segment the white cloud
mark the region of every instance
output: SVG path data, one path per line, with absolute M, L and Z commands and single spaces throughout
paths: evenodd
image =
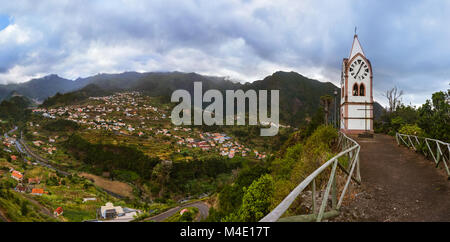
M 24 44 L 30 41 L 30 36 L 31 38 L 29 31 L 22 29 L 16 24 L 11 24 L 7 26 L 7 27 L 0 31 L 0 44 Z
M 339 84 L 341 59 L 350 51 L 354 25 L 358 25 L 358 32 L 364 49 L 374 67 L 374 80 L 375 94 L 395 85 L 409 93 L 405 101 L 421 102 L 433 92 L 448 87 L 450 61 L 447 57 L 450 53 L 450 30 L 446 25 L 450 20 L 449 3 L 421 2 L 414 6 L 408 1 L 379 1 L 373 2 L 339 1 L 291 1 L 287 0 L 273 1 L 268 0 L 250 1 L 231 0 L 221 1 L 176 1 L 170 0 L 156 1 L 118 0 L 98 1 L 81 0 L 77 1 L 18 1 L 2 2 L 0 13 L 11 17 L 11 24 L 0 32 L 0 83 L 25 81 L 32 77 L 53 73 L 72 79 L 96 74 L 100 72 L 145 71 L 169 71 L 176 70 L 211 75 L 229 76 L 233 80 L 252 81 L 263 78 L 279 70 L 296 71 L 308 77 Z

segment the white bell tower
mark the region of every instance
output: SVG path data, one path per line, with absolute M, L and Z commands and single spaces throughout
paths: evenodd
M 346 133 L 357 134 L 367 132 L 373 133 L 373 93 L 372 89 L 373 85 L 373 75 L 371 63 L 366 57 L 360 43 L 357 35 L 355 33 L 349 58 L 343 58 L 341 76 L 341 120 L 340 127 L 342 131 Z

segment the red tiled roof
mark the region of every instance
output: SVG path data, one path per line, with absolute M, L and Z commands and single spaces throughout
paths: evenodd
M 59 208 L 55 209 L 55 212 L 59 214 L 61 214 L 63 211 L 62 207 L 57 207 Z
M 34 188 L 33 188 L 31 193 L 42 194 L 44 193 L 44 189 Z
M 14 170 L 11 175 L 19 179 L 22 179 L 23 177 L 23 175 L 19 172 Z

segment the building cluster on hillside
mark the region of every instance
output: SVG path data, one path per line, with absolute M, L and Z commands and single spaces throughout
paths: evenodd
M 199 138 L 198 139 L 190 137 L 184 138 L 177 135 L 172 136 L 177 139 L 177 144 L 183 146 L 194 148 L 200 148 L 205 151 L 210 150 L 218 151 L 220 155 L 225 156 L 232 158 L 239 153 L 243 157 L 248 156 L 253 152 L 256 159 L 262 159 L 266 157 L 266 153 L 260 153 L 256 150 L 252 150 L 239 143 L 228 136 L 224 133 L 199 132 L 198 134 Z M 180 130 L 179 128 L 174 128 L 174 132 Z M 170 134 L 166 129 L 164 134 Z
M 56 108 L 39 108 L 33 109 L 33 113 L 40 113 L 45 117 L 50 118 L 54 118 L 58 117 L 75 122 L 80 124 L 87 125 L 87 129 L 91 129 L 115 131 L 124 134 L 144 134 L 143 130 L 148 129 L 145 125 L 145 120 L 158 120 L 165 119 L 166 115 L 164 111 L 150 105 L 146 104 L 144 97 L 138 92 L 127 92 L 123 93 L 116 93 L 112 95 L 103 97 L 91 97 L 88 99 L 99 102 L 97 104 L 64 106 Z
M 44 152 L 49 154 L 50 155 L 54 154 L 57 150 L 57 148 L 54 144 L 57 140 L 60 137 L 58 136 L 52 136 L 48 138 L 48 142 L 47 143 L 41 140 L 36 140 L 31 142 L 34 146 L 39 148 Z
M 36 196 L 41 196 L 48 193 L 42 186 L 38 186 L 41 184 L 41 179 L 38 177 L 29 177 L 28 179 L 24 179 L 24 176 L 25 177 L 23 173 L 14 169 L 15 168 L 10 168 L 10 172 L 11 178 L 19 182 L 13 190 L 19 193 L 25 193 Z M 59 207 L 54 210 L 54 216 L 57 217 L 63 214 L 63 207 Z
M 266 157 L 266 153 L 261 153 L 257 151 L 238 143 L 224 133 L 215 133 L 195 131 L 190 128 L 174 127 L 170 129 L 166 128 L 149 127 L 151 122 L 166 119 L 166 114 L 168 111 L 149 105 L 149 100 L 138 92 L 125 92 L 103 97 L 90 97 L 91 102 L 87 104 L 66 106 L 48 109 L 44 108 L 37 108 L 32 111 L 36 113 L 40 113 L 46 117 L 57 117 L 76 122 L 81 124 L 89 130 L 108 130 L 123 135 L 132 135 L 143 136 L 147 134 L 158 136 L 165 136 L 170 138 L 174 143 L 191 148 L 199 148 L 205 151 L 214 151 L 219 153 L 220 155 L 232 158 L 236 155 L 254 157 L 258 159 L 262 159 Z M 55 151 L 53 145 L 49 144 L 41 148 L 50 154 Z M 37 140 L 32 143 L 38 147 L 43 145 L 42 141 Z M 30 126 L 34 125 L 30 122 Z
M 28 180 L 24 180 L 24 174 L 12 168 L 10 169 L 11 177 L 12 178 L 19 182 L 17 186 L 16 186 L 14 190 L 18 192 L 24 193 L 28 193 L 32 195 L 35 195 L 40 196 L 47 193 L 43 188 L 39 188 L 35 186 L 41 183 L 41 179 L 37 177 L 31 178 L 26 179 Z

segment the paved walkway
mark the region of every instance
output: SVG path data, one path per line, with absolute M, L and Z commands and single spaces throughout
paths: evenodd
M 373 139 L 354 138 L 361 146 L 360 156 L 362 185 L 355 199 L 341 209 L 343 213 L 333 221 L 446 221 L 450 221 L 450 182 L 442 168 L 435 168 L 435 164 L 422 155 L 402 146 L 398 146 L 394 138 L 386 135 L 376 134 Z

